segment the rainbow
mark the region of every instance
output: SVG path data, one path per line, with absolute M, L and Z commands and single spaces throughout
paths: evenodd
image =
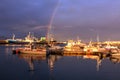
M 58 8 L 60 1 L 61 0 L 58 0 L 58 1 L 55 7 L 50 20 L 49 24 L 47 28 L 46 40 L 49 41 L 51 32 L 52 26 L 53 21 Z

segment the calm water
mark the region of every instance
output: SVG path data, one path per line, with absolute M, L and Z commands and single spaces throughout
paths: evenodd
M 89 56 L 91 55 L 83 56 L 75 56 L 71 55 L 71 56 L 66 55 L 62 56 L 58 55 L 51 55 L 47 57 L 45 56 L 36 55 L 32 55 L 20 54 L 22 55 L 14 54 L 13 56 L 12 51 L 12 49 L 20 46 L 0 46 L 0 80 L 120 80 L 120 68 L 119 57 L 118 59 L 114 58 L 110 59 L 109 57 L 107 58 L 103 58 L 102 60 L 97 56 Z

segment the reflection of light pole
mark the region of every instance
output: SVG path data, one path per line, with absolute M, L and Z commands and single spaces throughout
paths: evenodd
M 98 72 L 101 65 L 101 60 L 99 59 L 97 59 L 97 63 L 96 68 L 97 66 L 97 70 Z
M 99 34 L 97 34 L 97 41 L 99 44 Z
M 34 71 L 34 69 L 33 58 L 31 56 L 29 61 L 28 59 L 29 68 L 30 66 L 30 71 Z
M 48 61 L 48 65 L 50 69 L 50 71 L 52 71 L 54 67 L 55 57 L 56 56 L 50 55 L 49 54 Z
M 54 80 L 53 69 L 54 68 L 55 56 L 51 55 L 48 56 L 48 62 L 49 70 L 50 74 L 49 72 L 50 80 Z

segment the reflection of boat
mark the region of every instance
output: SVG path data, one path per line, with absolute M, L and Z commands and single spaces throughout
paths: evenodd
M 32 62 L 37 61 L 39 61 L 46 60 L 46 56 L 42 55 L 38 55 L 30 54 L 19 54 L 18 57 L 23 59 L 27 62 L 28 62 L 30 70 L 31 71 L 35 70 L 34 69 L 34 63 Z
M 51 71 L 52 70 L 53 70 L 55 62 L 61 58 L 63 56 L 59 55 L 49 55 L 47 61 L 48 59 L 48 65 Z
M 97 69 L 98 72 L 101 65 L 102 60 L 102 56 L 92 55 L 84 55 L 83 58 L 86 59 L 92 59 L 97 61 L 96 67 Z

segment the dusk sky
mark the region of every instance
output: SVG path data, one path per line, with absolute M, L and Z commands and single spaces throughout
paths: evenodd
M 13 32 L 16 36 L 16 38 L 24 38 L 28 33 L 29 32 L 33 32 L 37 37 L 44 36 L 45 36 L 48 28 L 47 27 L 49 26 L 52 15 L 54 15 L 53 20 L 51 26 L 52 26 L 52 30 L 51 28 L 53 34 L 56 39 L 62 41 L 60 40 L 76 39 L 78 35 L 80 39 L 85 41 L 89 41 L 91 39 L 96 40 L 97 35 L 99 35 L 100 39 L 100 41 L 111 40 L 120 40 L 120 14 L 120 0 L 0 0 L 0 36 L 12 37 Z

